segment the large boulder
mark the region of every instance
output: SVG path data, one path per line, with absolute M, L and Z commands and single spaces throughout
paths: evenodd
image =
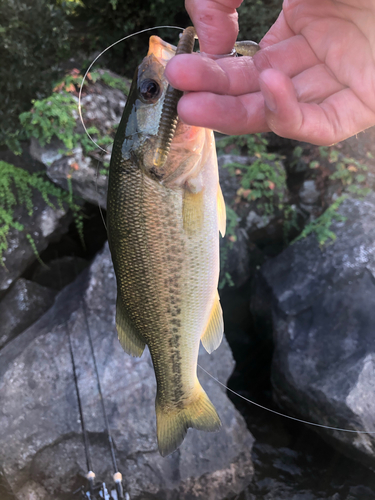
M 37 140 L 31 138 L 30 153 L 34 158 L 46 165 L 47 174 L 51 180 L 68 191 L 68 176 L 71 180 L 71 184 L 74 194 L 91 203 L 106 208 L 107 177 L 103 172 L 103 162 L 109 163 L 112 146 L 108 145 L 104 148 L 107 152 L 98 149 L 88 154 L 85 153 L 80 142 L 71 152 L 66 150 L 62 142 L 54 137 L 48 145 L 41 146 Z M 103 137 L 113 136 L 113 130 L 119 124 L 126 101 L 126 97 L 121 90 L 106 85 L 100 80 L 86 89 L 81 100 L 84 121 L 86 126 L 95 126 Z M 78 113 L 75 113 L 76 131 L 82 134 L 86 134 L 80 122 Z M 110 74 L 126 83 L 126 79 L 112 73 Z M 77 102 L 77 112 L 78 110 L 78 98 L 73 96 Z
M 318 424 L 359 432 L 346 432 L 319 427 L 314 428 L 353 458 L 358 458 L 374 468 L 375 434 L 375 251 L 375 194 L 363 200 L 347 199 L 338 210 L 347 220 L 333 223 L 332 228 L 337 240 L 320 248 L 314 234 L 293 244 L 278 256 L 264 264 L 259 275 L 264 303 L 272 304 L 275 349 L 273 361 L 272 378 L 275 398 L 284 409 L 298 417 Z
M 205 433 L 190 429 L 182 446 L 168 458 L 162 458 L 157 451 L 155 417 L 155 380 L 151 360 L 147 351 L 140 359 L 126 355 L 120 346 L 115 330 L 115 278 L 107 244 L 89 269 L 85 270 L 74 282 L 59 293 L 52 308 L 36 323 L 0 350 L 0 468 L 3 474 L 3 479 L 18 499 L 35 498 L 39 500 L 65 499 L 83 483 L 87 471 L 76 395 L 73 379 L 68 332 L 71 336 L 85 423 L 88 431 L 93 467 L 97 477 L 111 484 L 111 460 L 95 377 L 87 330 L 89 324 L 100 375 L 104 399 L 119 466 L 124 478 L 124 486 L 132 498 L 167 499 L 222 499 L 240 492 L 252 479 L 253 469 L 251 454 L 253 440 L 242 418 L 228 399 L 223 388 L 200 369 L 199 378 L 221 417 L 223 426 L 219 433 Z M 211 355 L 201 352 L 199 363 L 210 373 L 225 384 L 235 365 L 225 340 L 220 348 Z
M 59 207 L 56 202 L 56 208 L 49 206 L 43 198 L 42 194 L 35 192 L 33 196 L 33 212 L 31 216 L 28 213 L 26 207 L 19 205 L 14 210 L 14 219 L 24 226 L 24 230 L 20 231 L 11 227 L 7 236 L 8 248 L 3 252 L 2 259 L 2 265 L 0 265 L 0 294 L 8 289 L 17 278 L 21 276 L 31 263 L 36 260 L 35 250 L 40 254 L 48 245 L 51 241 L 57 241 L 62 235 L 68 231 L 68 227 L 72 220 L 72 213 L 65 208 Z M 31 235 L 35 249 L 30 242 L 27 236 Z

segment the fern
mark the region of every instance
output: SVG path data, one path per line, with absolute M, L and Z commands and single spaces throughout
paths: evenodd
M 19 118 L 28 138 L 33 137 L 43 146 L 49 143 L 54 136 L 61 140 L 67 149 L 70 150 L 74 148 L 77 142 L 74 132 L 76 125 L 76 121 L 74 117 L 76 110 L 76 102 L 73 96 L 65 92 L 61 93 L 56 93 L 43 100 L 34 100 L 32 109 L 28 112 L 22 113 Z
M 299 236 L 294 240 L 293 240 L 292 244 L 297 241 L 308 236 L 309 234 L 313 233 L 315 234 L 320 246 L 323 246 L 329 239 L 333 243 L 336 239 L 336 234 L 330 229 L 333 222 L 335 220 L 342 222 L 346 220 L 346 217 L 342 215 L 337 212 L 338 208 L 347 197 L 346 195 L 343 195 L 336 199 L 336 201 L 332 205 L 327 208 L 325 212 L 317 218 L 313 220 L 308 224 L 305 227 Z
M 80 207 L 75 202 L 71 192 L 67 192 L 58 187 L 45 177 L 44 174 L 36 173 L 31 174 L 23 169 L 0 160 L 0 261 L 3 266 L 2 254 L 8 249 L 7 235 L 12 227 L 19 231 L 24 231 L 24 226 L 15 220 L 14 215 L 14 208 L 18 205 L 25 206 L 29 217 L 34 213 L 33 199 L 33 194 L 35 190 L 40 193 L 47 205 L 54 209 L 61 208 L 65 206 L 69 207 L 72 211 L 76 226 L 82 241 L 83 241 L 83 217 Z M 38 259 L 39 257 L 35 244 L 30 234 L 26 236 Z

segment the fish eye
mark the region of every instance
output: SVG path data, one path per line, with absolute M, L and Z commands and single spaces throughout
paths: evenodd
M 140 83 L 139 92 L 141 97 L 144 102 L 155 102 L 160 95 L 160 85 L 154 80 L 150 79 L 146 79 Z

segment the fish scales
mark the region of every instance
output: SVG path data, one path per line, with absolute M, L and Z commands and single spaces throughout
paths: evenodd
M 117 279 L 118 292 L 116 322 L 121 343 L 128 353 L 140 356 L 146 343 L 151 353 L 157 382 L 156 408 L 159 449 L 162 455 L 170 454 L 182 441 L 189 426 L 205 430 L 218 430 L 220 421 L 214 408 L 199 383 L 196 370 L 200 339 L 211 323 L 216 339 L 214 349 L 220 343 L 222 332 L 221 308 L 218 302 L 217 285 L 219 266 L 218 178 L 215 145 L 212 131 L 201 129 L 191 131 L 191 127 L 179 124 L 171 147 L 169 168 L 171 172 L 162 181 L 147 163 L 148 150 L 152 151 L 154 134 L 147 133 L 137 144 L 142 131 L 139 123 L 130 138 L 129 128 L 135 119 L 126 109 L 116 137 L 111 160 L 108 193 L 107 221 L 110 247 Z M 133 97 L 136 113 L 142 114 L 142 105 Z M 166 47 L 171 51 L 169 44 L 159 41 Z M 197 142 L 201 146 L 190 149 Z M 131 91 L 128 99 L 131 105 Z

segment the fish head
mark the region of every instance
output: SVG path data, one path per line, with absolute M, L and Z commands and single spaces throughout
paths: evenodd
M 123 159 L 131 159 L 148 174 L 162 182 L 167 178 L 173 180 L 173 184 L 182 185 L 191 172 L 197 170 L 197 166 L 205 152 L 208 138 L 210 145 L 214 147 L 212 132 L 207 133 L 205 129 L 184 124 L 179 119 L 166 163 L 159 172 L 153 161 L 156 148 L 156 144 L 163 105 L 168 83 L 164 75 L 164 70 L 169 60 L 175 55 L 176 47 L 155 36 L 151 36 L 149 42 L 149 49 L 148 53 L 136 70 L 122 119 L 118 131 L 122 145 L 121 149 Z M 180 168 L 182 163 L 185 168 Z
M 126 159 L 135 158 L 142 163 L 145 152 L 151 149 L 157 135 L 166 90 L 169 84 L 164 76 L 164 70 L 167 63 L 175 54 L 176 47 L 155 36 L 150 36 L 148 53 L 136 70 L 119 128 L 119 137 L 122 142 L 122 157 Z

